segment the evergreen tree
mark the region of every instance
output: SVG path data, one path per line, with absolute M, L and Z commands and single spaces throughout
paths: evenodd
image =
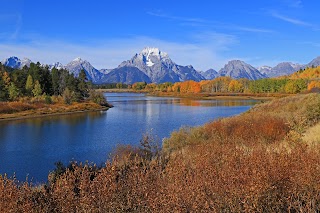
M 40 84 L 43 91 L 44 92 L 49 95 L 52 95 L 52 81 L 50 72 L 48 67 L 42 67 L 40 63 L 38 61 L 37 64 L 31 63 L 30 66 L 28 74 L 30 74 L 33 78 L 34 82 L 39 81 Z
M 59 92 L 60 74 L 60 73 L 58 69 L 54 68 L 51 71 L 52 87 L 52 91 L 54 95 L 58 95 L 62 93 Z
M 31 95 L 32 90 L 34 87 L 33 79 L 31 75 L 30 76 L 29 74 L 26 82 L 26 86 L 27 94 L 30 95 Z
M 67 87 L 67 84 L 69 76 L 70 75 L 68 71 L 64 69 L 62 70 L 60 70 L 59 73 L 60 74 L 59 77 L 59 93 L 61 96 Z
M 34 97 L 38 97 L 41 96 L 42 92 L 41 86 L 38 80 L 37 80 L 34 85 L 34 90 L 33 88 L 32 92 L 34 96 Z
M 10 85 L 11 80 L 8 72 L 5 71 L 2 75 L 2 78 L 5 86 L 7 89 Z
M 79 74 L 78 80 L 78 84 L 77 86 L 79 93 L 80 91 L 81 97 L 82 98 L 88 97 L 88 86 L 87 81 L 88 81 L 85 71 L 82 69 Z
M 21 94 L 21 95 L 25 95 L 26 93 L 26 83 L 28 74 L 25 71 L 21 70 L 16 70 L 18 69 L 14 70 L 11 74 L 11 81 L 14 82 L 15 86 L 17 87 Z
M 8 89 L 9 96 L 10 100 L 16 100 L 19 96 L 19 90 L 15 85 L 13 82 L 11 82 Z
M 52 95 L 53 94 L 52 85 L 52 80 L 51 76 L 52 77 L 49 70 L 48 66 L 45 66 L 47 67 L 41 69 L 41 82 L 38 82 L 41 84 L 43 91 L 44 92 L 49 95 Z
M 3 74 L 0 72 L 0 101 L 6 101 L 8 97 L 8 92 L 5 84 L 2 77 Z

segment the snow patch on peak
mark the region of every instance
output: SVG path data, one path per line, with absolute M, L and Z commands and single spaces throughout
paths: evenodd
M 82 62 L 83 60 L 79 57 L 76 58 L 72 61 L 77 62 Z
M 150 47 L 145 47 L 141 52 L 141 54 L 147 56 L 147 55 L 160 56 L 160 58 L 168 57 L 168 54 L 158 49 L 160 48 Z
M 161 51 L 157 48 L 151 47 L 146 47 L 140 52 L 144 55 L 147 55 L 152 53 L 156 55 L 159 55 Z
M 148 49 L 148 52 L 146 56 L 147 61 L 146 64 L 148 67 L 151 67 L 155 64 L 151 61 L 150 57 L 149 57 L 152 51 L 151 49 Z
M 58 69 L 59 70 L 64 69 L 64 66 L 59 62 L 57 62 L 49 65 L 49 69 L 52 70 L 54 68 Z
M 261 66 L 257 68 L 258 70 L 267 69 L 272 69 L 272 67 L 266 65 L 262 65 L 264 66 Z

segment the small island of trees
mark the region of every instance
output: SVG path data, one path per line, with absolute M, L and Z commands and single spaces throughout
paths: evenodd
M 85 71 L 81 70 L 78 76 L 75 76 L 64 69 L 59 70 L 54 68 L 50 71 L 48 66 L 43 66 L 39 63 L 31 63 L 29 68 L 26 66 L 21 69 L 13 69 L 5 66 L 0 63 L 0 114 L 5 114 L 0 118 L 18 117 L 22 115 L 12 115 L 12 114 L 30 110 L 38 110 L 40 114 L 48 114 L 60 112 L 60 113 L 72 111 L 93 110 L 102 109 L 102 107 L 109 107 L 102 93 L 99 93 L 92 89 L 92 85 L 90 81 L 88 81 Z

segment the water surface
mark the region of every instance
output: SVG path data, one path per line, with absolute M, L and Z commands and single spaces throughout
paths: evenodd
M 166 97 L 150 97 L 143 94 L 123 93 L 106 93 L 105 95 L 110 103 L 115 107 L 103 112 L 93 112 L 68 115 L 52 116 L 30 119 L 0 122 L 0 174 L 7 173 L 10 177 L 15 173 L 18 180 L 25 180 L 26 175 L 35 182 L 46 182 L 48 172 L 54 170 L 54 162 L 61 161 L 66 164 L 71 160 L 95 162 L 101 164 L 107 160 L 108 155 L 117 144 L 127 144 L 138 145 L 143 133 L 150 132 L 161 140 L 164 137 L 168 137 L 173 130 L 177 130 L 182 126 L 192 126 L 201 125 L 217 118 L 235 115 L 244 112 L 257 102 L 252 100 L 195 100 Z

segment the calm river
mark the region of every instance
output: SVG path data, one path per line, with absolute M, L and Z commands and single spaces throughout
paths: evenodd
M 201 125 L 217 118 L 235 115 L 244 112 L 254 105 L 258 101 L 246 100 L 197 100 L 163 97 L 150 97 L 143 94 L 123 93 L 105 93 L 107 99 L 114 107 L 105 112 L 96 112 L 59 116 L 54 116 L 14 121 L 0 121 L 0 174 L 6 173 L 11 177 L 14 173 L 19 180 L 25 180 L 27 176 L 34 182 L 45 182 L 49 171 L 51 171 L 55 168 L 54 163 L 61 160 L 65 165 L 71 160 L 94 162 L 100 164 L 106 161 L 110 153 L 117 144 L 127 144 L 138 145 L 143 134 L 147 132 L 151 133 L 161 140 L 164 137 L 168 137 L 173 130 L 177 130 L 182 126 L 192 126 Z

